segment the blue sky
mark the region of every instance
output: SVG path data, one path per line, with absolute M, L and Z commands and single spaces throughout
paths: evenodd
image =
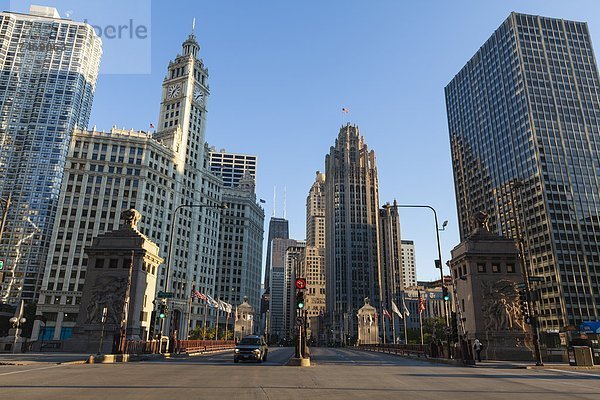
M 514 11 L 588 22 L 596 48 L 600 42 L 600 1 L 517 0 L 322 1 L 153 1 L 115 2 L 48 1 L 36 0 L 34 4 L 55 5 L 63 15 L 68 10 L 74 20 L 89 16 L 116 24 L 128 19 L 149 27 L 150 36 L 139 43 L 139 48 L 152 50 L 146 54 L 131 53 L 132 42 L 109 44 L 105 48 L 90 124 L 106 130 L 114 124 L 120 127 L 144 129 L 157 120 L 162 82 L 168 62 L 181 50 L 180 46 L 191 30 L 192 17 L 196 17 L 196 32 L 201 48 L 200 54 L 209 69 L 210 97 L 206 140 L 212 145 L 232 151 L 259 155 L 258 195 L 266 200 L 266 215 L 271 216 L 274 185 L 278 188 L 278 216 L 282 213 L 283 186 L 287 186 L 287 213 L 292 237 L 305 238 L 305 200 L 316 171 L 324 169 L 324 159 L 344 120 L 357 124 L 370 148 L 376 150 L 381 204 L 397 198 L 400 203 L 429 204 L 437 209 L 440 221 L 449 220 L 448 229 L 441 234 L 444 261 L 450 259 L 450 251 L 459 241 L 443 88 L 500 24 Z M 432 263 L 437 258 L 433 220 L 427 210 L 403 209 L 401 215 L 403 238 L 416 241 L 418 279 L 434 279 L 440 275 Z M 2 9 L 27 9 L 30 2 L 16 1 Z M 120 62 L 127 74 L 110 74 Z M 131 73 L 125 66 L 140 67 L 141 73 Z M 346 120 L 341 113 L 342 106 L 351 109 Z

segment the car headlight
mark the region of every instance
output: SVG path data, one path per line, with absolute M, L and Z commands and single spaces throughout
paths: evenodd
M 261 351 L 260 349 L 255 349 L 254 352 L 255 353 L 259 354 Z
M 240 351 L 240 350 L 236 348 L 234 351 L 235 353 L 239 353 Z

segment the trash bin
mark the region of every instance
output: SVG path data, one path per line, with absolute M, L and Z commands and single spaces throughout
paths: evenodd
M 569 364 L 579 366 L 594 366 L 591 348 L 588 346 L 572 346 L 568 348 L 568 352 Z

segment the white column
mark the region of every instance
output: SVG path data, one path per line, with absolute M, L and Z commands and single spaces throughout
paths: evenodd
M 62 329 L 62 324 L 64 317 L 64 312 L 59 311 L 57 314 L 57 320 L 55 324 L 55 329 L 54 333 L 53 340 L 60 340 L 61 333 Z

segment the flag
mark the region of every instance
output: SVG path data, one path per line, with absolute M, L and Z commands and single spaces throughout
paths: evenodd
M 391 314 L 387 311 L 388 310 L 384 308 L 383 311 L 383 315 L 389 318 L 390 319 L 392 318 Z
M 152 130 L 152 128 L 155 128 L 154 124 L 152 123 L 151 122 L 149 126 Z
M 403 316 L 399 309 L 398 308 L 394 301 L 392 301 L 392 311 L 397 314 L 400 318 L 403 318 Z
M 210 295 L 206 295 L 207 298 L 207 302 L 210 307 L 217 308 L 219 304 L 216 300 L 213 299 Z
M 261 204 L 262 202 L 263 204 L 266 203 L 266 200 L 262 199 L 259 200 Z
M 349 109 L 347 108 L 342 108 L 342 113 L 347 113 L 345 114 L 349 113 Z
M 425 304 L 425 302 L 423 298 L 421 297 L 420 292 L 418 292 L 419 300 L 419 314 L 420 314 L 426 309 Z
M 205 295 L 198 291 L 194 289 L 193 291 L 192 289 L 192 298 L 198 298 L 202 300 L 207 301 L 208 299 Z
M 404 313 L 406 316 L 410 316 L 410 313 L 406 306 L 404 302 L 404 299 L 403 302 L 403 309 Z

